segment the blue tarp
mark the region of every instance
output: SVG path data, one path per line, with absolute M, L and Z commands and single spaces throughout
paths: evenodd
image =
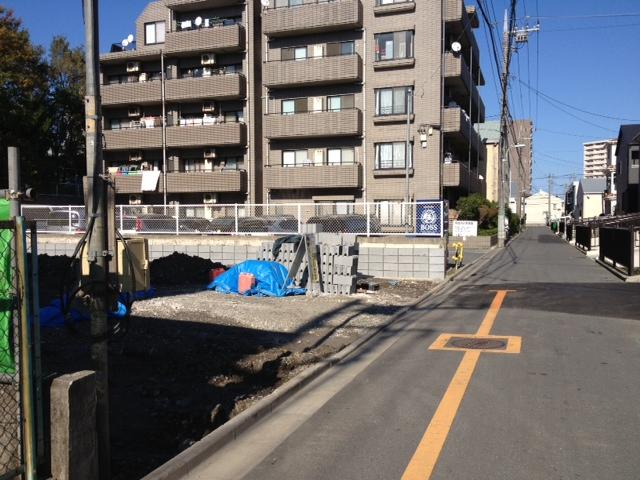
M 238 280 L 241 273 L 250 273 L 256 278 L 256 286 L 243 295 L 253 295 L 279 297 L 295 295 L 301 295 L 306 293 L 306 289 L 293 287 L 293 282 L 290 278 L 287 282 L 288 269 L 277 262 L 252 260 L 248 260 L 234 266 L 222 274 L 207 286 L 208 289 L 223 293 L 238 293 Z

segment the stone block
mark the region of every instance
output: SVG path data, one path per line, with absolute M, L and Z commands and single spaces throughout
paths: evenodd
M 50 392 L 51 410 L 50 414 L 51 424 L 51 471 L 53 479 L 68 480 L 98 479 L 97 435 L 96 426 L 96 396 L 95 373 L 91 371 L 82 371 L 71 374 L 60 376 L 53 381 Z
M 385 257 L 390 256 L 397 256 L 399 252 L 399 249 L 397 248 L 384 248 L 384 249 L 383 253 Z
M 414 256 L 412 255 L 399 255 L 398 258 L 398 264 L 413 264 L 414 262 Z

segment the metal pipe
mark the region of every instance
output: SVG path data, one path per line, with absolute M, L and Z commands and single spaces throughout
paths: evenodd
M 167 157 L 166 144 L 167 144 L 166 137 L 166 96 L 165 83 L 166 77 L 164 57 L 164 50 L 162 50 L 160 55 L 161 63 L 161 93 L 162 115 L 162 158 L 163 164 L 162 168 L 163 176 L 163 212 L 166 216 L 167 210 Z
M 410 191 L 409 169 L 410 149 L 410 125 L 412 92 L 412 88 L 408 87 L 405 99 L 406 103 L 406 133 L 405 156 L 405 206 L 404 204 L 405 212 L 405 233 L 409 233 L 409 213 Z
M 20 300 L 20 378 L 22 417 L 24 463 L 26 480 L 36 480 L 37 476 L 36 448 L 33 395 L 31 346 L 30 323 L 30 313 L 28 271 L 26 259 L 26 238 L 24 220 L 22 216 L 17 216 L 15 226 L 16 265 L 18 278 L 18 296 Z
M 471 195 L 471 144 L 473 125 L 472 107 L 474 79 L 473 74 L 473 47 L 470 50 L 470 81 L 469 104 L 469 137 L 468 160 L 468 168 L 467 193 Z
M 8 149 L 8 182 L 10 201 L 10 216 L 14 218 L 20 216 L 20 201 L 17 194 L 20 192 L 20 176 L 19 153 L 18 147 L 10 146 Z

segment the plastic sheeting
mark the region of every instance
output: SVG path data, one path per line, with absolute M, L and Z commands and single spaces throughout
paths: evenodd
M 295 295 L 301 295 L 306 293 L 306 289 L 293 287 L 293 279 L 287 280 L 288 271 L 286 267 L 276 262 L 253 260 L 248 260 L 232 267 L 209 284 L 207 288 L 222 293 L 233 293 L 238 294 L 238 281 L 240 273 L 250 273 L 256 278 L 256 284 L 254 288 L 244 293 L 245 296 L 253 295 L 277 297 L 281 297 Z

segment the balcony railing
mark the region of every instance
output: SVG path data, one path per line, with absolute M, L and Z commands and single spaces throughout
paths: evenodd
M 276 6 L 266 9 L 263 14 L 263 30 L 268 36 L 279 37 L 290 35 L 307 34 L 358 28 L 362 26 L 363 8 L 360 0 L 304 0 L 300 3 L 283 5 L 282 7 Z
M 358 54 L 316 57 L 311 57 L 297 60 L 271 61 L 264 63 L 264 84 L 270 88 L 283 88 L 297 86 L 306 86 L 349 83 L 357 82 L 362 80 L 362 60 Z
M 472 78 L 471 73 L 463 56 L 447 52 L 445 55 L 445 81 L 447 85 L 455 89 L 464 90 L 466 96 L 471 95 L 472 97 L 474 120 L 480 123 L 484 122 L 485 112 L 485 107 L 475 83 Z
M 478 151 L 484 156 L 482 145 L 479 135 L 473 127 L 471 120 L 461 107 L 450 107 L 444 109 L 444 125 L 443 132 L 450 137 L 451 140 L 464 148 L 470 146 L 473 150 Z
M 265 166 L 263 170 L 265 188 L 273 189 L 336 188 L 360 188 L 362 185 L 362 168 L 360 164 L 352 164 L 350 165 L 332 165 L 310 166 L 294 167 L 272 166 Z
M 357 108 L 337 111 L 323 111 L 289 114 L 271 114 L 265 116 L 265 138 L 300 138 L 362 135 L 362 113 Z
M 466 165 L 458 162 L 456 163 L 445 163 L 443 166 L 443 187 L 450 187 L 459 188 L 469 193 L 481 193 L 483 189 L 483 182 L 479 178 L 476 172 L 472 171 L 470 172 Z
M 169 54 L 174 54 L 182 52 L 197 53 L 239 51 L 243 49 L 245 45 L 245 28 L 240 24 L 234 24 L 234 25 L 195 29 L 191 30 L 171 32 L 167 33 L 165 45 L 165 52 Z

